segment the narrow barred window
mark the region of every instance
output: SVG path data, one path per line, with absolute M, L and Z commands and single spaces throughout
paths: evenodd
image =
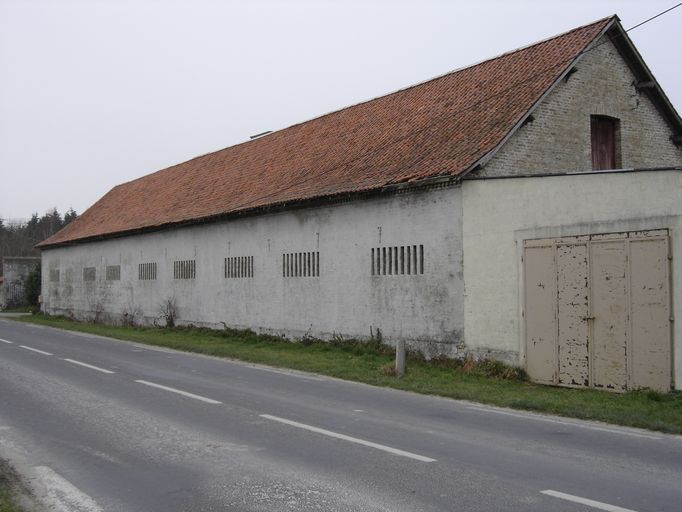
M 226 257 L 224 260 L 224 277 L 229 279 L 254 278 L 254 256 L 239 256 L 237 257 Z
M 150 262 L 148 263 L 140 263 L 138 266 L 138 280 L 157 280 L 157 262 Z
M 84 267 L 83 270 L 83 280 L 86 281 L 95 281 L 96 279 L 96 268 L 94 267 Z
M 174 279 L 196 279 L 196 260 L 179 260 L 174 262 L 174 271 L 173 273 Z
M 398 275 L 419 275 L 425 273 L 425 262 L 424 247 L 421 243 L 420 245 L 414 245 L 383 247 L 371 248 L 370 253 L 371 264 L 370 269 L 371 275 L 375 276 Z
M 111 266 L 107 266 L 105 275 L 107 281 L 119 281 L 121 276 L 120 269 L 120 265 L 115 265 Z
M 283 277 L 320 277 L 320 258 L 319 251 L 311 251 L 309 252 L 283 253 L 282 262 L 283 267 L 282 272 Z

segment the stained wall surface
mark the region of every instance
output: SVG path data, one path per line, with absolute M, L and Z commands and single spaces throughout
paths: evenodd
M 366 338 L 380 330 L 386 342 L 403 339 L 429 353 L 438 354 L 455 352 L 463 337 L 463 291 L 460 188 L 450 187 L 260 216 L 45 250 L 42 254 L 44 310 L 50 313 L 120 321 L 125 314 L 139 321 L 163 323 L 160 314 L 162 301 L 175 297 L 179 322 L 220 327 L 226 325 L 294 336 L 332 337 L 337 336 Z
M 463 213 L 464 278 L 466 285 L 464 316 L 467 346 L 480 351 L 489 349 L 507 354 L 509 362 L 525 363 L 523 308 L 525 278 L 521 258 L 524 241 L 543 238 L 662 229 L 668 229 L 670 234 L 673 317 L 681 318 L 682 299 L 682 267 L 680 256 L 682 250 L 682 170 L 633 172 L 465 181 L 463 185 Z M 674 380 L 678 389 L 682 384 L 682 323 L 673 321 Z M 569 259 L 577 255 L 565 254 Z

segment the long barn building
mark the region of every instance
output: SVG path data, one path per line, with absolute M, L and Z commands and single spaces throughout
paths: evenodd
M 682 306 L 682 236 L 682 121 L 615 16 L 369 101 L 156 172 L 114 188 L 72 223 L 42 243 L 44 312 L 112 322 L 162 323 L 172 304 L 176 323 L 247 328 L 294 337 L 369 337 L 378 333 L 389 343 L 401 339 L 428 355 L 491 357 L 524 366 L 535 381 L 561 385 L 622 390 L 646 387 L 663 390 L 682 386 L 682 323 L 672 321 Z

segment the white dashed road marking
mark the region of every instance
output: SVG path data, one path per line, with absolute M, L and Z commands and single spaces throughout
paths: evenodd
M 114 374 L 115 372 L 105 369 L 92 365 L 72 359 L 64 358 L 63 360 L 68 362 L 88 368 L 94 370 L 107 374 Z
M 298 428 L 306 430 L 338 439 L 373 448 L 387 452 L 392 454 L 409 458 L 423 462 L 434 462 L 437 460 L 431 458 L 379 444 L 327 430 L 297 422 L 275 416 L 265 414 L 261 414 L 260 417 L 285 424 Z
M 208 403 L 213 404 L 221 404 L 222 402 L 184 391 L 169 387 L 147 381 L 141 380 L 136 380 L 135 382 L 142 384 L 171 392 L 187 397 L 191 398 Z
M 25 349 L 31 351 L 45 355 L 50 356 L 54 355 L 53 354 L 48 352 L 37 349 L 23 345 L 20 345 L 20 347 Z
M 14 342 L 0 338 L 0 342 L 2 342 L 8 344 L 13 344 Z
M 325 381 L 325 379 L 317 377 L 304 374 L 300 374 L 293 371 L 280 370 L 272 368 L 268 368 L 260 366 L 250 366 L 250 368 L 261 371 L 264 371 L 301 379 L 315 381 Z
M 609 512 L 636 512 L 636 511 L 613 505 L 580 497 L 551 490 L 545 490 L 540 493 L 546 495 L 584 505 Z

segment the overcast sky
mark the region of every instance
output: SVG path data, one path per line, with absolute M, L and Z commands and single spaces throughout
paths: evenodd
M 626 29 L 673 5 L 676 0 L 470 1 L 333 1 L 101 0 L 0 0 L 0 218 L 18 219 L 56 207 L 62 212 L 71 206 L 81 213 L 114 185 L 203 154 L 247 140 L 252 134 L 281 128 L 338 108 L 383 94 L 616 13 Z M 678 112 L 682 109 L 682 65 L 678 43 L 682 20 L 681 7 L 629 33 Z

